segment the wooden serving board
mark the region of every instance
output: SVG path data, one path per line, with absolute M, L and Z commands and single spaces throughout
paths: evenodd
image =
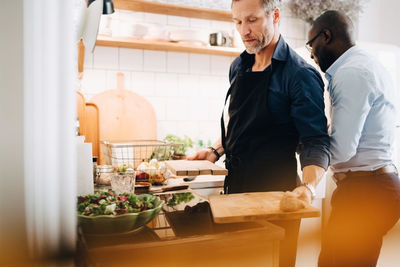
M 281 199 L 282 199 L 284 192 L 256 192 L 254 193 L 246 193 L 222 195 L 210 196 L 209 201 L 213 217 L 215 223 L 228 223 L 252 221 L 263 220 L 286 220 L 320 216 L 320 210 L 308 204 L 306 208 L 291 212 L 285 212 L 279 209 Z
M 151 140 L 156 140 L 157 138 L 156 114 L 150 102 L 143 97 L 131 91 L 124 89 L 123 82 L 123 73 L 117 73 L 117 89 L 108 90 L 94 96 L 91 101 L 99 107 L 100 140 L 111 141 Z M 100 164 L 111 164 L 111 162 L 106 162 L 105 157 L 101 157 L 104 159 Z M 100 148 L 100 155 L 105 153 L 103 145 Z M 149 150 L 146 157 L 151 155 L 153 151 Z M 142 158 L 138 156 L 139 164 Z
M 171 172 L 177 176 L 185 176 L 210 175 L 228 175 L 228 170 L 221 167 L 207 160 L 171 160 L 169 161 L 165 161 L 166 166 L 171 170 Z

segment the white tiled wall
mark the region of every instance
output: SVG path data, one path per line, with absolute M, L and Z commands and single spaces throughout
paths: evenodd
M 230 65 L 234 58 L 225 56 L 144 50 L 134 49 L 105 47 L 97 46 L 93 55 L 86 55 L 84 77 L 81 83 L 81 89 L 88 101 L 94 95 L 105 90 L 116 88 L 116 72 L 122 72 L 125 76 L 125 88 L 144 96 L 154 107 L 157 118 L 158 139 L 162 139 L 168 134 L 174 134 L 181 136 L 187 135 L 195 140 L 213 141 L 219 137 L 219 121 L 226 92 L 229 87 L 228 74 Z M 234 29 L 233 23 L 200 19 L 126 11 L 118 10 L 113 16 L 111 27 L 114 35 L 122 31 L 120 27 L 125 21 L 148 23 L 157 23 L 170 29 L 187 28 L 211 31 L 225 30 L 231 33 Z M 305 45 L 306 27 L 302 21 L 284 15 L 281 19 L 281 31 L 287 42 L 294 47 Z M 105 27 L 106 20 L 102 20 L 101 27 Z

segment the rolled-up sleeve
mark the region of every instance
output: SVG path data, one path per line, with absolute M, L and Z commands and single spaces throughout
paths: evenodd
M 321 77 L 315 70 L 308 68 L 303 68 L 294 75 L 292 83 L 290 87 L 290 97 L 291 101 L 290 110 L 291 117 L 293 118 L 295 126 L 299 134 L 300 141 L 302 148 L 300 154 L 301 169 L 308 165 L 317 165 L 327 170 L 330 160 L 330 154 L 329 149 L 330 143 L 330 139 L 327 132 L 327 120 L 324 113 L 324 85 Z

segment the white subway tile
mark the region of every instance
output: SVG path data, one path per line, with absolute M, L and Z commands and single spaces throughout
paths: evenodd
M 119 20 L 129 21 L 131 22 L 133 21 L 134 13 L 133 11 L 127 10 L 120 10 L 119 13 Z
M 226 94 L 230 87 L 230 83 L 229 78 L 228 76 L 224 77 L 220 77 L 219 80 L 219 94 L 218 99 L 225 100 Z
M 145 96 L 154 96 L 155 86 L 154 79 L 155 81 L 155 74 L 151 72 L 132 72 L 131 82 L 131 86 L 132 90 L 140 95 Z
M 173 73 L 188 73 L 189 65 L 189 55 L 188 53 L 168 52 L 167 53 L 167 71 Z
M 190 23 L 189 20 L 190 19 L 186 17 L 174 16 L 169 15 L 168 17 L 167 15 L 167 24 L 169 25 L 176 26 L 189 27 Z
M 160 51 L 144 50 L 144 71 L 162 72 L 166 72 L 166 52 Z
M 245 48 L 245 46 L 243 42 L 239 32 L 236 30 L 234 30 L 233 33 L 233 46 L 242 50 L 246 49 Z
M 124 80 L 123 89 L 129 90 L 130 88 L 131 90 L 131 72 L 123 71 L 118 71 L 108 70 L 106 76 L 106 88 L 109 89 L 116 89 L 117 87 L 117 73 L 123 73 L 124 75 Z
M 131 12 L 133 13 L 132 16 L 133 22 L 136 23 L 144 22 L 144 13 L 142 12 Z
M 199 54 L 190 54 L 189 57 L 189 65 L 190 73 L 193 74 L 209 74 L 210 72 L 210 57 L 209 55 Z
M 190 26 L 191 28 L 195 28 L 210 29 L 211 24 L 210 20 L 200 19 L 194 18 L 190 18 Z
M 179 74 L 178 77 L 178 84 L 179 96 L 186 97 L 195 97 L 198 95 L 199 85 L 199 76 L 197 75 Z
M 162 120 L 158 120 L 157 123 L 157 135 L 159 140 L 163 140 L 166 136 L 170 134 L 175 134 L 176 136 L 177 132 L 178 122 L 176 121 L 170 121 Z
M 221 133 L 219 119 L 220 118 L 208 121 L 202 121 L 198 123 L 199 127 L 199 131 L 198 133 L 201 138 L 198 138 L 202 140 L 206 145 L 210 139 L 212 144 L 218 139 L 221 137 Z
M 88 69 L 84 71 L 81 87 L 81 88 L 85 93 L 90 94 L 96 94 L 98 93 L 106 90 L 106 71 L 104 70 L 100 70 Z
M 89 52 L 90 53 L 85 52 L 84 59 L 84 68 L 93 68 L 93 53 Z
M 167 23 L 167 15 L 156 14 L 152 13 L 144 13 L 144 21 L 150 23 L 154 23 L 162 25 L 166 25 Z
M 194 141 L 199 139 L 199 129 L 198 122 L 194 121 L 179 121 L 178 120 L 176 132 L 177 130 L 177 135 L 181 137 L 182 138 L 186 135 Z
M 224 103 L 224 101 L 223 100 L 211 99 L 207 101 L 207 113 L 208 111 L 207 117 L 208 115 L 207 119 L 211 121 L 214 120 L 219 120 L 221 117 L 223 109 Z
M 208 106 L 206 98 L 186 98 L 186 100 L 188 104 L 189 110 L 188 109 L 189 115 L 189 120 L 194 121 L 203 121 L 208 119 L 208 115 L 207 106 Z
M 142 71 L 143 69 L 143 50 L 135 49 L 120 48 L 119 56 L 120 68 L 122 70 L 127 70 Z
M 155 111 L 157 120 L 165 120 L 166 118 L 166 98 L 160 97 L 146 97 L 146 98 L 152 105 Z
M 220 84 L 220 80 L 218 76 L 216 76 L 204 75 L 199 78 L 199 84 L 198 93 L 200 97 L 212 98 L 216 98 L 220 94 L 216 93 L 221 89 L 219 88 Z
M 231 33 L 234 28 L 234 24 L 231 22 L 224 21 L 220 21 L 212 20 L 211 23 L 211 29 L 213 29 L 215 31 L 225 31 L 231 34 Z
M 167 113 L 167 120 L 187 120 L 189 116 L 188 115 L 188 105 L 187 101 L 183 98 L 178 98 L 174 97 L 172 98 L 168 98 L 167 100 L 167 104 L 166 111 L 167 109 L 166 115 Z
M 109 69 L 113 69 L 117 70 L 118 68 L 118 55 L 119 53 L 118 48 L 110 47 L 108 47 L 96 46 L 94 53 L 93 66 L 93 68 Z
M 231 62 L 231 58 L 226 56 L 216 56 L 212 55 L 211 58 L 211 65 L 210 63 L 211 69 L 211 74 L 216 75 L 224 75 L 228 76 Z
M 173 97 L 177 97 L 178 95 L 178 75 L 176 74 L 156 73 L 155 76 L 155 96 Z

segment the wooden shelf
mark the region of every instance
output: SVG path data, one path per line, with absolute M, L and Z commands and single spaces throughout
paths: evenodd
M 115 8 L 119 9 L 136 11 L 152 13 L 170 15 L 187 17 L 205 19 L 227 21 L 232 21 L 231 12 L 227 11 L 202 8 L 193 7 L 162 3 L 155 2 L 151 2 L 144 0 L 114 0 L 114 4 Z
M 96 45 L 102 46 L 115 47 L 129 48 L 151 50 L 166 51 L 181 52 L 203 54 L 207 54 L 225 56 L 238 56 L 242 52 L 239 48 L 222 47 L 206 46 L 202 46 L 192 45 L 158 41 L 137 39 L 133 38 L 125 37 L 110 37 L 99 34 Z

